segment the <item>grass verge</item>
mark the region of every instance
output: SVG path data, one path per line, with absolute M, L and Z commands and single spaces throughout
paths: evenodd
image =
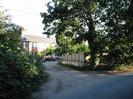
M 105 65 L 106 66 L 100 66 L 100 65 L 95 68 L 95 70 L 91 70 L 89 67 L 89 64 L 88 66 L 80 67 L 72 65 L 66 64 L 62 64 L 64 63 L 60 62 L 57 64 L 68 68 L 69 68 L 80 71 L 109 71 L 122 72 L 133 72 L 133 65 L 120 65 L 112 66 L 114 65 L 109 66 Z

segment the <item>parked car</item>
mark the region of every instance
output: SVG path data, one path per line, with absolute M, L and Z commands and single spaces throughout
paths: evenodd
M 60 60 L 60 57 L 58 56 L 46 55 L 48 56 L 44 56 L 44 60 L 47 61 L 56 61 Z

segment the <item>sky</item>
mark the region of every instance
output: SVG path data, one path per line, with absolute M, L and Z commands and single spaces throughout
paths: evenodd
M 8 13 L 11 17 L 12 22 L 17 24 L 25 28 L 25 31 L 23 31 L 24 36 L 25 35 L 34 35 L 43 36 L 42 31 L 43 33 L 43 28 L 42 19 L 40 15 L 40 12 L 43 12 L 47 10 L 47 8 L 45 4 L 51 0 L 0 0 L 0 6 L 1 6 L 8 10 Z

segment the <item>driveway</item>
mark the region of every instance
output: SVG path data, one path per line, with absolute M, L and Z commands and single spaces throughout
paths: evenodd
M 47 62 L 43 65 L 45 65 L 46 69 L 49 74 L 49 78 L 47 82 L 43 85 L 39 91 L 33 94 L 33 99 L 133 99 L 133 73 L 107 73 L 89 72 L 83 72 L 74 70 L 61 66 L 57 65 L 57 63 L 55 62 Z

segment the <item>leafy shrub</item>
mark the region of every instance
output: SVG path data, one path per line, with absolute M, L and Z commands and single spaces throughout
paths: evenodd
M 37 89 L 39 85 L 45 81 L 46 81 L 47 75 L 41 61 L 39 61 L 40 57 L 36 56 L 37 57 L 33 57 L 28 53 L 24 51 L 21 45 L 21 27 L 18 26 L 14 24 L 6 23 L 6 20 L 2 20 L 4 21 L 0 21 L 0 22 L 4 22 L 5 25 L 4 26 L 0 26 L 0 99 L 16 99 L 14 98 L 20 96 L 18 97 L 23 97 L 30 94 L 32 92 Z M 0 18 L 1 20 L 1 16 Z M 16 98 L 17 99 L 19 98 Z
M 33 59 L 33 58 L 28 57 L 25 53 L 19 53 L 19 55 L 14 55 L 14 58 L 10 58 L 4 61 L 0 61 L 0 90 L 2 91 L 0 95 L 0 98 L 7 98 L 13 96 L 11 97 L 18 95 L 25 96 L 29 94 L 35 90 L 38 86 L 39 85 L 45 81 L 47 76 L 46 72 L 44 72 L 44 68 L 41 63 L 41 62 L 36 61 L 35 63 Z

